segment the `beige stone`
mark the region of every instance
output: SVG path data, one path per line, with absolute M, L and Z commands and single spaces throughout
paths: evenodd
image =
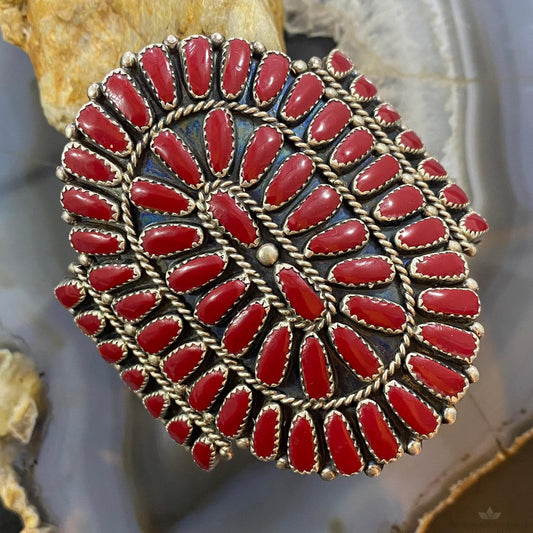
M 5 40 L 25 50 L 31 58 L 39 84 L 41 100 L 47 119 L 54 127 L 61 129 L 72 120 L 80 106 L 86 101 L 86 90 L 91 83 L 101 80 L 112 68 L 116 67 L 123 52 L 128 50 L 136 51 L 153 42 L 159 42 L 172 33 L 182 37 L 193 34 L 208 34 L 219 32 L 228 37 L 239 36 L 263 42 L 268 48 L 283 49 L 283 0 L 155 0 L 0 0 L 0 27 Z
M 19 452 L 20 444 L 28 444 L 32 436 L 39 412 L 38 406 L 40 402 L 41 384 L 39 376 L 31 359 L 18 352 L 14 353 L 7 350 L 0 350 L 0 500 L 4 506 L 20 516 L 23 526 L 22 533 L 51 533 L 53 529 L 43 526 L 36 508 L 29 502 L 25 489 L 21 486 L 17 475 L 12 465 Z

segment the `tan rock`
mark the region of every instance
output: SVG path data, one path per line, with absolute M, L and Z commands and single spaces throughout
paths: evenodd
M 159 42 L 172 32 L 181 37 L 197 33 L 208 34 L 219 32 L 228 37 L 239 35 L 248 39 L 262 41 L 268 48 L 283 49 L 283 0 L 72 0 L 60 2 L 56 0 L 0 0 L 0 27 L 5 40 L 25 50 L 31 58 L 39 84 L 41 100 L 47 119 L 54 127 L 61 129 L 72 120 L 79 107 L 86 101 L 86 89 L 92 82 L 101 80 L 112 68 L 116 67 L 123 52 L 129 50 L 136 51 L 153 42 Z

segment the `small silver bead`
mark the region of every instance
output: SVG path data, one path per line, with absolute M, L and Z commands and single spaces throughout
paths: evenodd
M 453 250 L 451 251 L 461 252 L 462 250 L 460 243 L 454 240 L 450 240 L 448 244 L 448 249 Z
M 236 439 L 235 442 L 237 446 L 238 447 L 242 449 L 248 449 L 250 445 L 250 442 L 248 438 L 243 437 L 243 438 Z
M 470 365 L 470 366 L 466 368 L 465 373 L 470 383 L 476 383 L 479 379 L 479 372 L 476 366 Z
M 70 123 L 65 126 L 65 130 L 64 131 L 65 135 L 68 139 L 73 140 L 77 138 L 78 134 L 77 128 L 76 127 L 74 123 Z
M 179 42 L 179 38 L 175 35 L 174 34 L 170 34 L 165 38 L 163 42 L 167 47 L 171 49 L 176 48 Z
M 365 118 L 357 114 L 354 114 L 351 120 L 352 124 L 356 127 L 364 126 L 365 124 Z
M 71 262 L 68 266 L 68 271 L 72 274 L 77 274 L 78 272 L 79 266 L 77 263 Z
M 402 182 L 405 184 L 411 184 L 411 185 L 415 183 L 415 177 L 411 174 L 410 174 L 407 173 L 402 175 Z
M 309 59 L 308 64 L 309 68 L 314 69 L 318 69 L 322 67 L 322 60 L 318 57 L 314 56 Z
M 65 182 L 71 181 L 70 177 L 62 166 L 57 166 L 56 169 L 55 174 L 58 179 Z
M 320 476 L 323 480 L 327 481 L 331 481 L 337 477 L 337 473 L 336 472 L 332 467 L 328 466 L 325 466 L 320 472 Z
M 122 56 L 120 62 L 122 68 L 130 68 L 134 67 L 137 63 L 137 55 L 130 51 L 126 51 Z
M 161 360 L 158 356 L 154 355 L 149 355 L 148 360 L 149 364 L 153 366 L 154 367 L 159 367 L 159 364 Z
M 261 246 L 257 251 L 257 258 L 259 262 L 265 266 L 272 266 L 277 261 L 279 257 L 279 253 L 277 248 L 274 244 L 270 243 L 266 243 Z
M 109 305 L 113 301 L 113 297 L 111 294 L 107 293 L 103 293 L 100 298 L 105 305 Z
M 92 83 L 88 88 L 87 90 L 87 94 L 88 98 L 92 100 L 96 100 L 101 94 L 101 87 L 99 83 Z
M 70 225 L 76 224 L 77 218 L 70 213 L 66 211 L 63 211 L 61 215 L 61 219 L 66 223 Z
M 80 253 L 78 256 L 78 260 L 81 265 L 86 266 L 90 265 L 92 261 L 91 262 L 91 258 L 88 255 L 84 253 Z
M 374 149 L 377 153 L 382 154 L 386 154 L 390 152 L 389 148 L 386 144 L 382 143 L 376 143 L 374 147 Z
M 283 456 L 279 458 L 276 463 L 276 467 L 281 470 L 285 470 L 289 468 L 289 463 L 287 457 Z
M 445 408 L 442 414 L 442 419 L 444 423 L 449 424 L 453 424 L 456 420 L 457 412 L 455 408 L 453 407 L 448 407 L 446 408 Z
M 422 445 L 421 441 L 414 439 L 412 439 L 408 442 L 406 450 L 409 455 L 417 455 L 421 452 L 422 446 Z
M 433 205 L 428 205 L 430 204 L 426 205 L 424 209 L 425 213 L 429 216 L 437 216 L 438 214 L 438 209 Z
M 212 43 L 214 47 L 220 47 L 223 43 L 225 40 L 224 36 L 220 33 L 218 32 L 214 32 L 216 33 L 211 34 L 210 38 Z
M 125 324 L 124 327 L 125 334 L 131 337 L 135 336 L 137 332 L 137 328 L 132 324 Z
M 258 41 L 254 41 L 252 44 L 252 48 L 254 55 L 259 56 L 263 55 L 265 53 L 266 49 L 265 45 L 262 43 Z
M 301 60 L 296 60 L 292 62 L 291 66 L 294 73 L 299 74 L 304 73 L 307 69 L 307 64 L 305 61 Z
M 330 99 L 335 98 L 339 95 L 338 94 L 337 90 L 332 87 L 327 87 L 325 90 L 324 95 L 325 93 L 326 98 Z
M 377 477 L 381 472 L 382 468 L 380 465 L 373 463 L 369 463 L 366 468 L 365 470 L 365 474 L 369 477 Z
M 476 280 L 472 278 L 468 278 L 465 282 L 466 287 L 474 291 L 477 291 L 479 288 L 479 286 Z

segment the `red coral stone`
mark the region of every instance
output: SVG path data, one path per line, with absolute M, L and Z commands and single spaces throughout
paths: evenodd
M 115 72 L 108 77 L 104 83 L 104 90 L 108 98 L 115 106 L 131 123 L 140 128 L 144 128 L 149 126 L 151 121 L 151 115 L 149 109 L 135 87 L 133 86 L 131 82 L 123 73 Z
M 459 280 L 466 276 L 467 272 L 467 266 L 464 257 L 456 252 L 448 251 L 444 252 L 439 252 L 418 257 L 414 262 L 413 271 L 416 276 L 428 279 L 437 278 L 452 278 L 452 280 Z
M 282 109 L 282 116 L 289 120 L 297 120 L 301 117 L 306 114 L 317 104 L 323 93 L 324 89 L 324 84 L 320 78 L 314 73 L 305 73 L 298 78 L 294 84 L 290 94 Z
M 224 269 L 226 265 L 225 261 L 219 254 L 211 254 L 205 256 L 197 257 L 184 262 L 169 273 L 167 280 L 169 287 L 174 291 L 178 293 L 186 293 L 195 290 L 216 278 Z
M 220 177 L 226 174 L 233 158 L 234 142 L 234 138 L 232 121 L 230 113 L 224 109 L 214 109 L 208 113 L 205 120 L 204 130 L 208 163 L 212 171 L 215 175 Z
M 178 383 L 190 375 L 190 373 L 196 369 L 205 356 L 206 351 L 202 344 L 198 343 L 189 343 L 179 347 L 169 354 L 165 359 L 162 367 L 165 374 L 173 383 Z
M 269 168 L 280 149 L 283 143 L 283 136 L 277 129 L 271 126 L 262 126 L 255 130 L 247 147 L 243 160 L 241 171 L 241 180 L 246 185 L 250 185 L 256 182 Z
M 141 390 L 145 386 L 148 379 L 146 374 L 143 369 L 138 366 L 134 366 L 122 371 L 121 376 L 122 379 L 131 390 L 135 392 Z
M 112 203 L 103 196 L 78 187 L 66 187 L 61 194 L 61 202 L 64 208 L 71 213 L 95 219 L 108 221 L 114 219 L 117 213 Z
M 91 336 L 99 334 L 103 329 L 105 325 L 105 321 L 103 317 L 100 312 L 96 311 L 88 311 L 90 312 L 85 312 L 79 315 L 74 319 L 77 325 L 82 331 L 85 335 Z
M 240 94 L 246 82 L 251 59 L 251 49 L 249 43 L 242 39 L 233 38 L 227 42 L 227 46 L 221 83 L 222 89 L 228 98 L 235 98 Z
M 379 202 L 376 208 L 376 213 L 381 220 L 390 221 L 398 220 L 418 212 L 424 205 L 424 196 L 420 189 L 413 185 L 402 185 L 389 193 Z
M 401 248 L 408 249 L 427 248 L 439 245 L 448 238 L 448 233 L 447 227 L 443 220 L 437 217 L 428 217 L 413 223 L 401 229 L 396 235 L 397 244 Z
M 363 403 L 360 403 L 357 409 L 359 423 L 362 431 L 373 453 L 379 461 L 387 462 L 393 460 L 401 452 L 400 447 L 387 421 L 377 406 L 373 401 L 368 400 Z
M 323 399 L 328 397 L 333 391 L 333 386 L 331 379 L 327 358 L 324 348 L 316 336 L 310 335 L 302 343 L 300 354 L 300 361 L 303 384 L 306 391 L 309 397 L 315 399 Z
M 233 391 L 228 394 L 217 416 L 216 425 L 223 435 L 230 437 L 236 437 L 240 432 L 242 427 L 246 421 L 247 416 L 250 410 L 252 401 L 252 393 L 246 386 L 237 386 Z
M 262 346 L 258 356 L 256 371 L 256 376 L 264 383 L 271 386 L 278 385 L 283 379 L 290 353 L 291 341 L 291 332 L 288 326 L 283 325 L 272 330 L 267 336 Z
M 166 403 L 164 396 L 157 394 L 147 396 L 144 400 L 144 404 L 149 413 L 155 418 L 159 418 L 165 411 Z
M 174 441 L 181 445 L 187 440 L 192 432 L 192 427 L 189 421 L 186 417 L 182 417 L 178 416 L 171 420 L 167 425 L 167 431 L 171 437 Z
M 246 289 L 246 284 L 241 279 L 235 279 L 224 283 L 211 290 L 198 304 L 196 309 L 196 313 L 199 319 L 206 324 L 213 325 L 221 319 L 231 308 L 243 294 Z
M 85 149 L 69 146 L 63 154 L 63 164 L 68 171 L 83 178 L 93 181 L 106 183 L 110 185 L 116 184 L 119 179 L 119 174 L 117 169 L 96 153 L 91 152 Z
M 185 214 L 191 211 L 193 204 L 191 200 L 178 190 L 173 187 L 159 183 L 147 179 L 137 178 L 133 181 L 130 191 L 130 196 L 133 203 L 139 207 L 150 210 L 166 213 L 181 215 Z
M 401 168 L 399 163 L 391 154 L 385 154 L 373 163 L 365 167 L 354 179 L 353 186 L 355 192 L 362 195 L 375 193 L 395 179 L 399 176 Z
M 137 341 L 140 347 L 146 352 L 150 354 L 158 354 L 176 339 L 182 328 L 181 320 L 176 316 L 164 316 L 154 320 L 144 327 L 137 335 Z
M 373 98 L 377 95 L 377 89 L 373 82 L 369 80 L 366 76 L 362 75 L 354 79 L 350 87 L 350 91 L 352 95 L 363 101 L 369 100 Z
M 328 185 L 320 185 L 313 190 L 299 205 L 289 216 L 286 223 L 286 226 L 290 232 L 300 232 L 312 227 L 328 219 L 338 208 L 341 202 L 341 197 L 337 190 Z
M 311 239 L 307 246 L 309 253 L 325 255 L 345 252 L 358 249 L 368 241 L 368 230 L 365 225 L 361 221 L 354 219 L 350 219 L 320 233 Z
M 168 224 L 166 225 L 158 226 L 147 229 L 141 239 L 141 245 L 148 254 L 155 256 L 164 256 L 173 254 L 193 248 L 201 243 L 203 238 L 200 228 L 186 225 L 176 224 Z
M 404 151 L 411 152 L 418 152 L 424 150 L 424 144 L 416 133 L 412 130 L 405 130 L 399 134 L 396 138 L 396 142 Z
M 352 115 L 350 107 L 340 100 L 329 100 L 313 119 L 309 127 L 308 136 L 310 144 L 315 145 L 329 142 L 338 136 L 347 125 Z
M 325 434 L 331 456 L 339 473 L 343 475 L 351 475 L 360 471 L 363 466 L 361 456 L 347 421 L 343 415 L 338 411 L 334 411 L 326 417 L 325 425 Z
M 171 130 L 163 130 L 152 140 L 152 148 L 157 155 L 168 165 L 173 172 L 187 184 L 194 187 L 198 186 L 203 180 L 203 175 L 197 163 L 181 139 Z
M 265 199 L 266 207 L 274 208 L 282 205 L 294 196 L 307 182 L 310 178 L 315 169 L 312 159 L 308 156 L 302 153 L 295 153 L 287 158 L 276 173 L 269 185 L 265 193 Z
M 114 233 L 104 233 L 94 230 L 89 230 L 75 229 L 70 234 L 70 240 L 73 247 L 77 252 L 98 255 L 105 255 L 118 253 L 123 250 L 124 242 L 122 236 Z
M 428 289 L 422 292 L 419 297 L 419 306 L 428 311 L 434 313 L 454 315 L 454 316 L 476 318 L 480 312 L 480 302 L 478 296 L 474 291 L 464 288 L 437 288 L 435 289 Z
M 267 314 L 267 310 L 261 302 L 256 302 L 249 305 L 234 318 L 226 330 L 223 340 L 224 345 L 229 352 L 234 355 L 239 355 L 246 349 L 253 340 L 261 327 Z
M 107 341 L 98 344 L 98 350 L 103 360 L 110 364 L 114 364 L 119 362 L 125 358 L 127 354 L 127 348 L 122 342 L 118 341 Z
M 167 56 L 161 47 L 157 46 L 153 46 L 143 51 L 140 63 L 154 87 L 158 97 L 163 103 L 169 105 L 173 104 L 176 98 L 176 88 L 172 66 Z
M 340 324 L 330 329 L 330 333 L 335 346 L 337 350 L 344 360 L 353 370 L 357 375 L 364 379 L 369 379 L 375 376 L 380 370 L 382 366 L 381 362 L 373 350 L 356 332 L 349 328 Z
M 432 323 L 422 324 L 420 331 L 420 335 L 423 340 L 431 346 L 444 353 L 467 360 L 469 362 L 475 357 L 478 347 L 478 338 L 471 332 L 458 328 L 442 324 Z
M 259 67 L 254 86 L 254 90 L 256 99 L 259 104 L 267 104 L 274 99 L 283 87 L 288 75 L 290 67 L 290 60 L 283 54 L 276 52 L 269 52 L 263 59 Z
M 464 217 L 462 222 L 465 228 L 469 231 L 475 233 L 483 233 L 485 232 L 490 228 L 487 222 L 482 216 L 475 212 L 471 212 Z
M 217 221 L 223 227 L 236 239 L 242 243 L 249 246 L 255 244 L 259 236 L 255 226 L 247 211 L 229 194 L 225 192 L 216 192 L 211 197 L 208 203 L 210 212 Z
M 139 319 L 144 316 L 154 308 L 158 301 L 158 295 L 156 291 L 145 290 L 145 291 L 134 293 L 126 296 L 119 299 L 114 306 L 116 313 L 125 320 L 134 321 Z
M 204 411 L 209 408 L 222 389 L 226 381 L 226 372 L 220 368 L 216 368 L 203 375 L 194 385 L 189 396 L 189 402 L 192 408 L 199 411 Z
M 464 392 L 468 385 L 468 380 L 462 375 L 448 367 L 430 358 L 415 354 L 410 354 L 406 361 L 409 371 L 414 378 L 435 393 L 447 399 L 456 399 Z
M 187 40 L 184 49 L 184 53 L 185 65 L 191 92 L 196 97 L 204 97 L 209 91 L 211 82 L 212 66 L 212 55 L 210 42 L 205 36 L 196 36 Z
M 346 55 L 338 50 L 334 50 L 329 56 L 327 61 L 328 71 L 338 78 L 345 77 L 352 70 L 354 65 Z
M 252 441 L 251 443 L 253 452 L 259 459 L 268 460 L 272 458 L 276 455 L 279 442 L 280 414 L 279 406 L 275 404 L 271 404 L 266 406 L 262 409 L 257 417 L 252 434 Z
M 429 436 L 437 430 L 440 422 L 438 417 L 433 410 L 413 393 L 391 381 L 390 385 L 386 390 L 386 395 L 389 402 L 399 416 L 409 427 L 422 436 Z
M 208 471 L 214 466 L 215 456 L 215 451 L 212 444 L 203 440 L 197 440 L 193 446 L 192 451 L 192 456 L 197 465 L 204 470 Z
M 317 451 L 316 447 L 317 445 L 314 433 L 314 425 L 310 418 L 301 414 L 297 414 L 294 418 L 292 422 L 289 435 L 288 452 L 289 460 L 292 467 L 297 471 L 303 473 L 310 473 L 317 469 L 317 465 L 316 457 Z
M 86 294 L 85 290 L 82 285 L 75 281 L 63 283 L 56 287 L 55 291 L 55 295 L 58 301 L 65 307 L 69 309 L 79 304 L 84 298 Z
M 335 166 L 345 167 L 346 166 L 350 166 L 358 162 L 368 154 L 374 143 L 374 138 L 370 132 L 370 131 L 365 128 L 357 128 L 344 137 L 334 150 L 331 159 L 331 163 Z
M 397 334 L 402 332 L 405 327 L 407 318 L 405 311 L 401 306 L 388 300 L 375 298 L 361 295 L 352 295 L 347 297 L 344 304 L 348 313 L 351 318 L 371 328 L 378 329 L 383 329 L 391 333 Z
M 461 187 L 455 184 L 451 184 L 444 187 L 440 192 L 440 197 L 443 202 L 448 206 L 455 208 L 460 208 L 464 207 L 468 205 L 469 201 L 468 197 L 464 191 Z
M 336 265 L 332 270 L 330 276 L 335 282 L 347 285 L 373 285 L 377 283 L 384 283 L 390 281 L 394 274 L 394 269 L 390 261 L 384 256 L 368 256 L 344 261 Z
M 290 267 L 285 267 L 280 269 L 277 276 L 285 297 L 289 303 L 299 315 L 305 319 L 313 320 L 319 317 L 324 310 L 324 303 L 314 290 L 301 276 L 296 270 Z
M 104 148 L 120 155 L 125 155 L 129 150 L 131 146 L 131 142 L 125 132 L 116 123 L 106 116 L 100 108 L 93 104 L 89 103 L 79 111 L 76 121 L 79 128 L 89 137 Z
M 374 113 L 376 119 L 382 126 L 389 127 L 397 123 L 401 118 L 401 117 L 397 110 L 391 105 L 387 103 L 384 103 L 377 107 Z
M 101 292 L 111 290 L 137 278 L 138 277 L 138 273 L 134 267 L 129 265 L 113 264 L 95 266 L 89 273 L 88 280 L 94 289 Z
M 428 180 L 437 179 L 445 179 L 447 176 L 447 172 L 444 168 L 438 161 L 433 158 L 429 158 L 421 162 L 418 167 L 419 172 L 421 172 L 424 178 Z

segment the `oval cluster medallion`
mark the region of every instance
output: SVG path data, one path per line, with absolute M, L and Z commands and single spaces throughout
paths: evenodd
M 230 458 L 233 442 L 249 448 L 254 457 L 303 474 L 318 473 L 325 479 L 364 472 L 376 476 L 384 464 L 420 450 L 421 441 L 434 435 L 441 424 L 454 421 L 454 405 L 478 375 L 471 364 L 478 351 L 482 327 L 476 322 L 480 309 L 476 283 L 468 277 L 467 257 L 489 225 L 471 209 L 466 193 L 449 180 L 446 170 L 428 154 L 418 135 L 402 126 L 399 111 L 379 98 L 376 88 L 339 49 L 307 68 L 283 54 L 240 39 L 225 40 L 217 35 L 169 39 L 124 57 L 123 65 L 90 90 L 91 100 L 79 111 L 57 173 L 65 183 L 60 200 L 71 228 L 70 241 L 80 258 L 56 290 L 57 299 L 72 312 L 76 325 L 96 342 L 102 359 L 112 365 L 154 418 L 162 420 L 171 438 L 188 448 L 199 467 L 210 470 L 221 457 Z

